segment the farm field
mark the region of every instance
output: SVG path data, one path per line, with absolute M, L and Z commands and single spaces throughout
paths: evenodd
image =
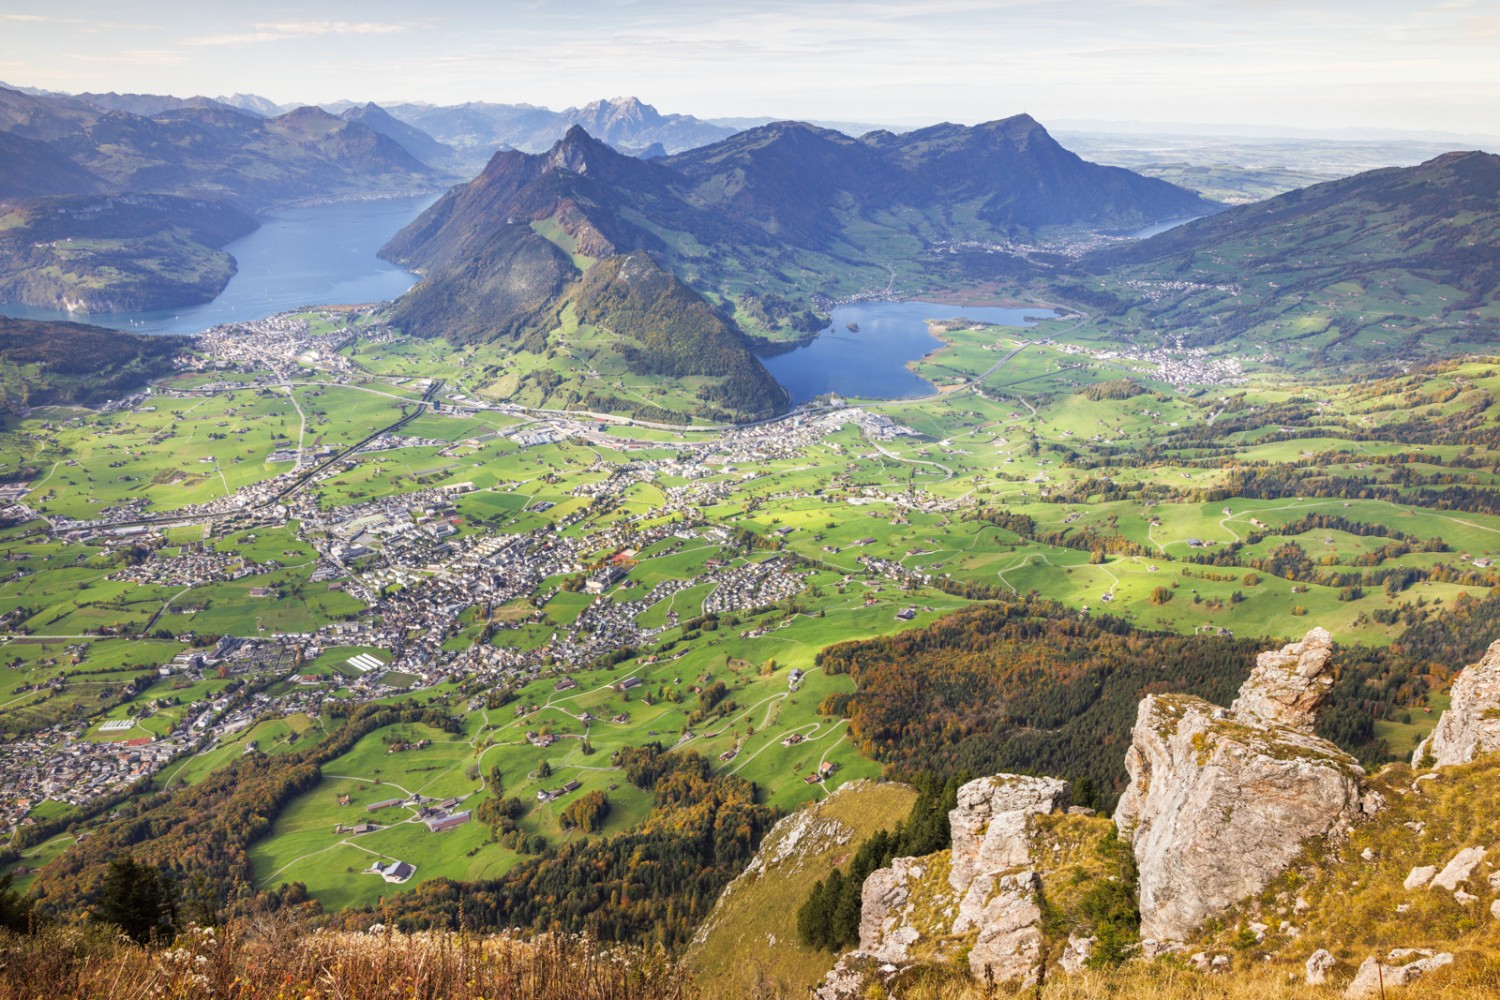
M 1 804 L 8 822 L 33 821 L 11 866 L 29 869 L 110 822 L 106 804 L 149 787 L 187 795 L 248 762 L 300 761 L 327 743 L 362 705 L 435 715 L 375 729 L 318 766 L 314 782 L 271 813 L 246 854 L 258 889 L 300 885 L 327 910 L 368 905 L 436 879 L 492 880 L 553 850 L 639 829 L 660 806 L 654 793 L 627 780 L 620 759 L 643 745 L 702 758 L 707 776 L 752 782 L 758 804 L 785 813 L 886 769 L 843 712 L 860 680 L 823 670 L 818 654 L 836 643 L 920 629 L 974 603 L 1023 599 L 1153 632 L 1236 636 L 1277 644 L 1321 625 L 1344 647 L 1386 650 L 1407 631 L 1500 588 L 1500 432 L 1492 404 L 1500 376 L 1487 358 L 1345 383 L 1256 369 L 1192 386 L 1153 361 L 1104 348 L 1077 315 L 1031 327 L 946 330 L 945 347 L 912 366 L 945 391 L 924 400 L 823 402 L 768 425 L 730 429 L 558 410 L 546 371 L 587 371 L 612 393 L 669 409 L 691 381 L 659 391 L 619 368 L 611 334 L 564 318 L 551 340 L 554 357 L 396 339 L 367 326 L 320 368 L 307 358 L 167 378 L 137 405 L 113 412 L 41 411 L 19 424 L 40 474 L 16 491 L 27 512 L 0 525 L 0 729 L 49 761 L 96 753 L 103 793 L 77 805 L 27 771 Z M 1432 727 L 1444 696 L 1416 694 L 1378 720 L 1371 738 L 1399 757 Z M 569 827 L 569 806 L 598 794 L 608 806 L 595 830 Z M 424 822 L 433 808 L 476 815 L 437 833 Z M 400 860 L 415 867 L 408 881 L 388 882 L 368 868 Z M 507 824 L 482 819 L 513 799 Z

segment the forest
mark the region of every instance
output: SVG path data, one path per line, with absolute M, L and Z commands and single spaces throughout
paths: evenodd
M 1136 629 L 1117 619 L 1085 616 L 1043 599 L 1013 598 L 960 610 L 921 630 L 830 646 L 817 657 L 823 669 L 855 679 L 855 692 L 829 696 L 819 710 L 848 718 L 860 749 L 897 772 L 931 771 L 939 775 L 1015 772 L 1064 776 L 1088 791 L 1089 804 L 1111 812 L 1127 778 L 1123 760 L 1140 698 L 1149 693 L 1181 692 L 1227 706 L 1267 641 L 1226 636 L 1183 636 Z M 1383 649 L 1351 645 L 1336 648 L 1337 681 L 1318 729 L 1366 763 L 1380 763 L 1410 749 L 1388 747 L 1375 737 L 1374 720 L 1394 718 L 1418 702 L 1454 665 L 1475 661 L 1500 622 L 1500 598 L 1461 599 L 1448 615 L 1412 627 L 1399 642 Z

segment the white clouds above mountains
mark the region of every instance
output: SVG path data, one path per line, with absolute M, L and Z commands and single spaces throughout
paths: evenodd
M 561 107 L 608 95 L 635 94 L 663 108 L 705 116 L 758 115 L 903 123 L 986 120 L 1026 110 L 1041 119 L 1237 122 L 1314 127 L 1357 126 L 1493 133 L 1493 109 L 1500 105 L 1500 13 L 1492 0 L 850 0 L 438 0 L 419 6 L 387 0 L 336 0 L 315 4 L 265 0 L 246 13 L 186 0 L 72 0 L 62 17 L 38 0 L 13 0 L 5 21 L 4 71 L 10 83 L 70 91 L 103 90 L 189 94 L 257 92 L 281 102 L 340 99 L 526 102 Z

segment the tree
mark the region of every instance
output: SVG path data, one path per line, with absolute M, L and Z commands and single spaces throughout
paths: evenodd
M 25 933 L 30 929 L 31 920 L 32 902 L 20 892 L 12 888 L 13 876 L 10 872 L 0 876 L 0 927 L 18 933 Z
M 143 944 L 156 940 L 170 941 L 174 934 L 176 909 L 171 886 L 160 869 L 145 863 L 137 863 L 129 853 L 115 855 L 110 862 L 100 899 L 98 915 L 103 921 L 114 924 L 135 941 Z

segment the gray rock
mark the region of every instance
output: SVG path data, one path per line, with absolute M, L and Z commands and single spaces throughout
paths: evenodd
M 1081 937 L 1071 932 L 1063 955 L 1059 962 L 1059 967 L 1065 972 L 1071 975 L 1075 975 L 1083 971 L 1087 966 L 1088 961 L 1092 956 L 1096 938 L 1090 937 Z
M 877 975 L 874 961 L 859 952 L 851 952 L 841 957 L 837 964 L 825 976 L 824 980 L 812 993 L 814 1000 L 856 1000 L 865 996 L 869 981 Z
M 1180 695 L 1147 696 L 1140 706 L 1125 764 L 1132 780 L 1120 801 L 1114 820 L 1133 847 L 1139 870 L 1143 938 L 1183 939 L 1205 921 L 1260 890 L 1296 858 L 1305 839 L 1342 829 L 1362 814 L 1362 771 L 1355 760 L 1337 747 L 1299 729 L 1241 720 L 1202 700 Z
M 1035 871 L 1003 876 L 999 879 L 996 893 L 984 906 L 976 923 L 978 934 L 969 954 L 969 970 L 974 977 L 999 983 L 1018 983 L 1023 986 L 1033 985 L 1038 977 L 1041 960 L 1040 901 L 1041 879 Z
M 1332 642 L 1327 630 L 1315 627 L 1299 642 L 1259 654 L 1256 664 L 1231 707 L 1231 714 L 1245 722 L 1289 727 L 1310 733 L 1316 720 L 1316 712 L 1329 695 L 1334 681 L 1331 668 Z
M 957 792 L 956 807 L 948 813 L 953 845 L 950 884 L 956 892 L 965 893 L 978 875 L 1028 865 L 1030 861 L 1029 818 L 1069 807 L 1070 794 L 1068 782 L 1059 779 L 1002 774 L 978 779 L 962 786 Z
M 1403 889 L 1412 890 L 1423 888 L 1429 885 L 1438 872 L 1438 866 L 1432 865 L 1430 866 L 1421 866 L 1413 868 L 1403 882 Z
M 1041 877 L 1032 867 L 1033 817 L 1068 808 L 1069 784 L 1057 779 L 998 774 L 967 783 L 958 790 L 956 806 L 948 815 L 953 839 L 947 880 L 926 873 L 927 858 L 896 858 L 891 867 L 872 873 L 863 884 L 859 953 L 879 962 L 906 963 L 917 958 L 956 957 L 959 946 L 972 940 L 968 955 L 971 972 L 999 981 L 1034 982 L 1041 970 Z M 940 914 L 931 947 L 918 950 L 924 935 L 916 926 L 920 912 L 924 926 L 932 925 L 932 914 Z
M 1306 982 L 1310 985 L 1320 985 L 1326 982 L 1327 973 L 1334 968 L 1337 962 L 1333 955 L 1325 949 L 1319 949 L 1312 954 L 1305 963 L 1305 974 Z
M 921 858 L 894 858 L 892 867 L 873 871 L 862 885 L 859 951 L 885 962 L 902 962 L 908 959 L 910 947 L 920 939 L 920 933 L 903 918 L 910 898 L 910 882 L 922 875 Z
M 1412 758 L 1412 766 L 1420 766 L 1424 758 L 1430 754 L 1436 767 L 1446 767 L 1469 762 L 1480 754 L 1500 750 L 1500 641 L 1492 643 L 1480 661 L 1464 668 L 1452 683 L 1450 707 L 1444 712 L 1432 734 L 1417 747 Z
M 1480 847 L 1470 847 L 1459 851 L 1430 883 L 1429 888 L 1452 892 L 1467 881 L 1484 858 L 1487 849 Z
M 1398 966 L 1385 965 L 1375 956 L 1370 956 L 1362 963 L 1343 995 L 1350 1000 L 1361 1000 L 1382 995 L 1384 990 L 1409 985 L 1428 972 L 1452 963 L 1454 957 L 1448 953 L 1435 954 L 1426 953 L 1426 957 Z M 1418 952 L 1408 949 L 1391 952 L 1390 959 L 1396 961 Z

